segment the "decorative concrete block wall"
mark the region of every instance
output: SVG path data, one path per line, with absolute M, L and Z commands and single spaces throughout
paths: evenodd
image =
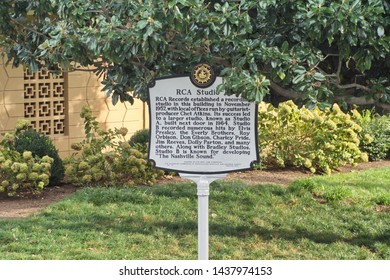
M 97 76 L 93 73 L 86 71 L 81 71 L 66 73 L 62 75 L 54 75 L 45 71 L 41 71 L 37 73 L 30 73 L 21 67 L 17 68 L 6 66 L 0 59 L 0 133 L 14 130 L 16 123 L 19 119 L 29 119 L 33 128 L 51 137 L 61 156 L 69 155 L 73 151 L 70 147 L 72 143 L 82 141 L 85 137 L 83 120 L 79 117 L 83 105 L 89 105 L 103 129 L 126 127 L 129 131 L 128 137 L 138 130 L 147 127 L 147 105 L 137 99 L 133 105 L 119 103 L 113 107 L 110 97 L 107 99 L 101 90 L 102 86 Z

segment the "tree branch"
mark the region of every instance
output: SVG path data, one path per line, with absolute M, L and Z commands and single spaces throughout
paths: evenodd
M 380 107 L 387 110 L 390 110 L 390 104 L 388 104 L 382 103 L 378 101 L 371 97 L 368 99 L 364 96 L 360 97 L 348 96 L 337 96 L 336 98 L 335 96 L 335 101 L 345 101 L 347 104 L 352 105 L 374 105 L 378 107 Z
M 297 99 L 301 97 L 301 95 L 297 92 L 283 88 L 271 80 L 270 81 L 270 85 L 271 89 L 275 91 L 275 93 L 281 96 L 291 99 Z
M 335 56 L 339 57 L 339 54 L 327 54 L 324 58 L 319 60 L 312 68 L 311 66 L 311 70 L 315 69 L 316 68 L 320 70 L 322 72 L 326 74 L 327 73 L 320 68 L 317 66 L 322 62 L 323 62 L 329 57 L 337 57 Z
M 49 39 L 50 37 L 45 34 L 38 31 L 32 28 L 26 26 L 16 20 L 12 18 L 10 18 L 11 21 L 22 27 L 22 28 L 27 30 L 44 37 L 45 39 Z
M 376 100 L 372 97 L 371 97 L 367 99 L 366 96 L 358 97 L 353 96 L 349 95 L 346 95 L 342 96 L 335 96 L 334 101 L 343 101 L 350 105 L 374 105 L 382 108 L 388 110 L 390 110 L 390 104 L 388 104 L 382 103 Z M 293 90 L 283 88 L 271 80 L 270 81 L 270 86 L 273 91 L 278 95 L 291 99 L 298 99 L 298 98 L 302 97 L 301 94 Z M 353 84 L 351 85 L 346 85 L 347 87 L 345 88 L 352 88 L 357 86 Z M 358 87 L 361 85 L 357 85 Z
M 390 111 L 390 104 L 376 103 L 376 106 L 380 107 L 388 111 Z
M 94 72 L 100 69 L 100 68 L 91 69 L 89 68 L 74 68 L 72 69 L 66 70 L 62 70 L 62 72 L 66 72 L 70 73 L 71 72 L 78 72 L 76 71 L 85 72 Z
M 344 96 L 337 96 L 334 98 L 336 102 L 337 101 L 344 101 L 348 104 L 353 105 L 351 104 L 360 105 L 375 105 L 376 103 L 376 102 L 371 96 L 368 100 L 365 96 L 359 97 L 351 96 L 348 95 Z
M 367 87 L 360 84 L 356 83 L 341 85 L 341 78 L 340 78 L 342 67 L 342 61 L 343 63 L 341 56 L 339 56 L 338 64 L 337 69 L 335 76 L 336 76 L 336 81 L 335 86 L 340 89 L 352 89 L 350 88 L 360 89 L 362 90 L 370 93 L 371 91 L 371 89 Z
M 337 88 L 342 89 L 347 89 L 354 88 L 361 89 L 367 92 L 371 92 L 371 89 L 367 87 L 356 83 L 351 83 L 353 84 L 348 84 L 344 85 L 336 84 Z
M 217 56 L 213 57 L 213 58 L 217 64 L 222 65 L 226 67 L 232 67 L 231 63 L 226 59 L 222 57 L 218 57 Z
M 337 82 L 336 85 L 339 86 L 341 82 L 340 76 L 341 74 L 342 63 L 342 59 L 339 55 L 338 65 L 336 75 Z

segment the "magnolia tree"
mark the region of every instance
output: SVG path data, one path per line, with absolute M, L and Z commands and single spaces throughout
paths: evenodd
M 156 77 L 188 73 L 198 62 L 208 62 L 225 81 L 219 89 L 252 100 L 261 101 L 270 92 L 274 95 L 293 100 L 310 108 L 316 106 L 325 107 L 334 102 L 345 104 L 373 105 L 390 109 L 390 2 L 386 0 L 237 0 L 92 0 L 3 0 L 0 6 L 0 42 L 2 51 L 15 66 L 22 64 L 35 71 L 43 66 L 53 71 L 87 71 L 93 71 L 102 77 L 107 96 L 111 96 L 114 104 L 120 100 L 133 102 L 133 98 L 147 99 L 147 85 Z

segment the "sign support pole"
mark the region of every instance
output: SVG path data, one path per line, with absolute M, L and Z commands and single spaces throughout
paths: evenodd
M 210 184 L 215 180 L 223 178 L 227 175 L 225 174 L 202 175 L 198 174 L 186 174 L 180 173 L 179 175 L 184 178 L 189 179 L 193 181 L 197 184 L 198 206 L 198 260 L 208 260 L 209 256 L 209 200 L 209 188 Z
M 209 215 L 209 183 L 207 179 L 201 177 L 197 183 L 198 207 L 198 260 L 208 260 L 209 252 L 208 253 L 209 235 L 209 219 L 208 221 Z

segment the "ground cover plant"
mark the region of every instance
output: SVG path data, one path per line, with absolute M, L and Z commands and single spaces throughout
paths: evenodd
M 261 185 L 249 186 L 237 181 L 217 181 L 212 184 L 210 198 L 210 259 L 390 259 L 390 167 L 372 170 L 327 176 L 318 176 L 294 182 L 288 187 L 276 185 Z M 53 205 L 41 212 L 24 219 L 0 219 L 0 259 L 197 259 L 197 201 L 195 184 L 186 182 L 148 187 L 98 187 L 81 189 L 71 197 Z

